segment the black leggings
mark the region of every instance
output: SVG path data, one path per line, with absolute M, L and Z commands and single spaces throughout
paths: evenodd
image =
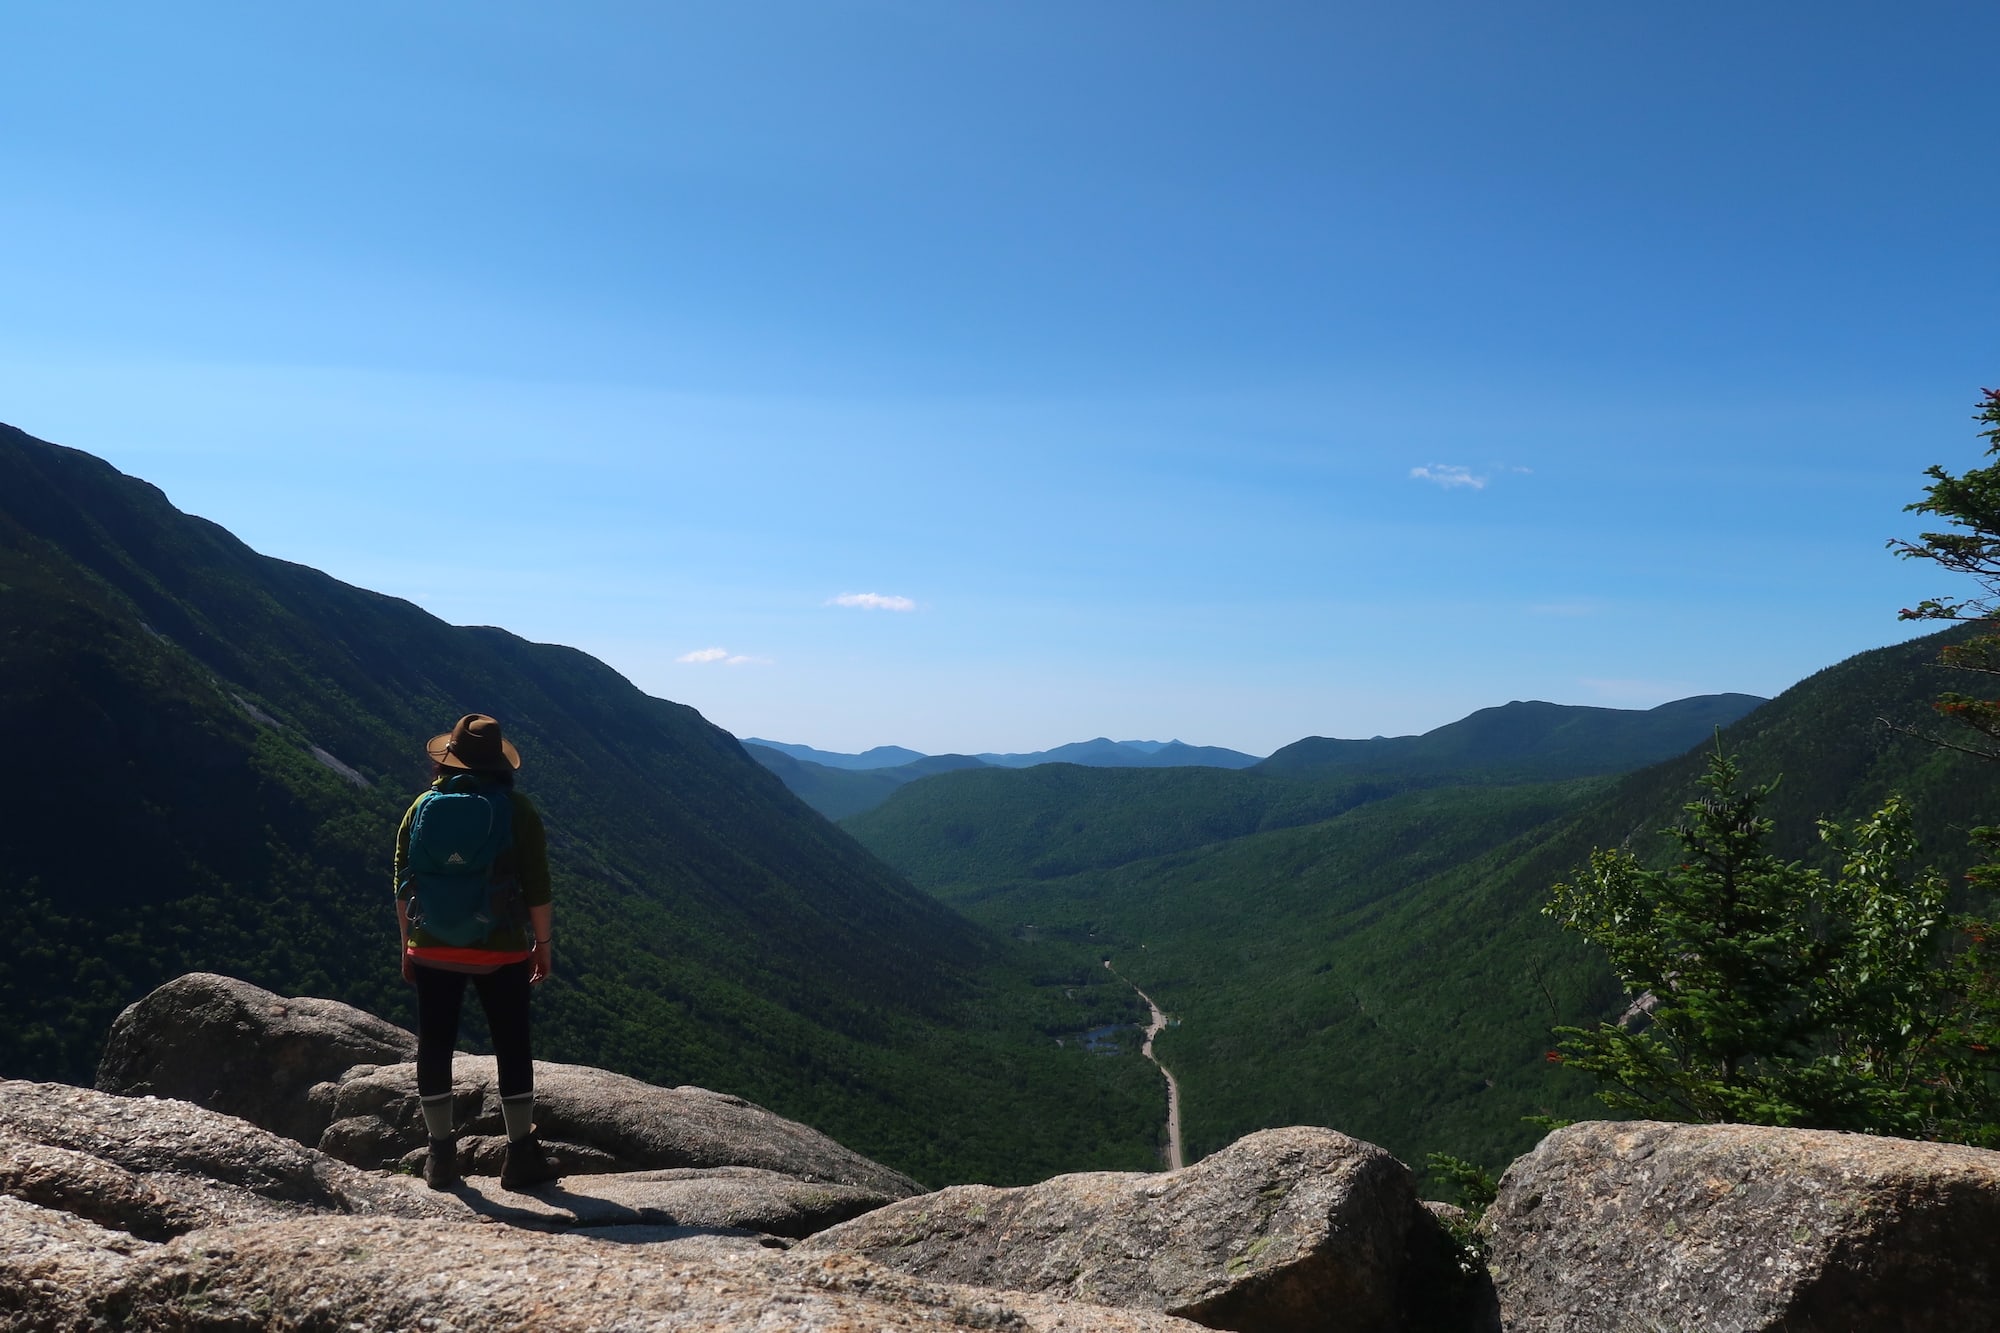
M 490 973 L 470 974 L 415 963 L 418 1017 L 417 1081 L 419 1096 L 434 1096 L 452 1091 L 452 1067 L 466 982 L 470 981 L 477 990 L 487 1021 L 497 1061 L 499 1095 L 504 1098 L 532 1092 L 533 1082 L 529 1020 L 530 964 L 527 960 L 502 966 Z

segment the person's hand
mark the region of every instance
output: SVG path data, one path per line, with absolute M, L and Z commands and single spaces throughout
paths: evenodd
M 543 940 L 535 942 L 531 958 L 530 984 L 538 984 L 546 979 L 552 972 L 552 941 Z
M 401 955 L 401 971 L 403 979 L 408 983 L 414 985 L 417 981 L 415 970 L 416 965 L 412 956 L 405 949 Z

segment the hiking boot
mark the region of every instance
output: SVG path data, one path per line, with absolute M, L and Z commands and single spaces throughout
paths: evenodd
M 455 1139 L 434 1139 L 429 1139 L 429 1146 L 422 1177 L 432 1190 L 444 1191 L 455 1188 L 460 1182 L 457 1160 L 457 1145 Z
M 532 1134 L 524 1138 L 509 1141 L 506 1147 L 500 1179 L 502 1188 L 511 1191 L 557 1179 L 563 1174 L 549 1157 L 538 1135 Z

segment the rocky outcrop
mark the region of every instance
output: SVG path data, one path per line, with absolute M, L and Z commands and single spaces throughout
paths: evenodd
M 163 1240 L 205 1227 L 316 1214 L 379 1214 L 471 1221 L 483 1216 L 547 1230 L 639 1225 L 719 1227 L 789 1238 L 800 1238 L 903 1197 L 856 1185 L 804 1180 L 768 1170 L 733 1166 L 573 1176 L 529 1194 L 507 1194 L 492 1179 L 449 1194 L 430 1190 L 412 1174 L 363 1171 L 229 1116 L 177 1101 L 127 1098 L 62 1085 L 0 1081 L 0 1195 L 45 1206 L 145 1240 Z
M 368 1170 L 420 1164 L 427 1140 L 414 1083 L 415 1038 L 409 1032 L 350 1006 L 323 999 L 282 997 L 232 978 L 195 972 L 166 983 L 126 1009 L 115 1022 L 98 1072 L 98 1089 L 127 1095 L 173 1097 L 244 1119 Z M 800 1186 L 853 1186 L 830 1215 L 852 1216 L 854 1198 L 888 1201 L 921 1192 L 917 1182 L 843 1147 L 823 1134 L 730 1095 L 693 1087 L 663 1088 L 598 1069 L 542 1061 L 536 1063 L 537 1125 L 563 1171 L 575 1175 L 690 1168 L 751 1168 L 791 1178 Z M 460 1055 L 453 1070 L 461 1172 L 497 1176 L 505 1143 L 492 1059 Z M 767 1199 L 775 1217 L 809 1217 Z
M 1752 1127 L 1585 1122 L 1554 1133 L 1508 1170 L 1482 1224 L 1493 1281 L 1447 1232 L 1458 1210 L 1417 1202 L 1407 1170 L 1380 1149 L 1325 1129 L 1266 1130 L 1179 1172 L 1069 1175 L 1018 1190 L 963 1185 L 926 1195 L 908 1178 L 756 1105 L 698 1088 L 660 1088 L 592 1068 L 538 1063 L 538 1122 L 566 1177 L 517 1195 L 497 1187 L 502 1131 L 492 1060 L 459 1056 L 454 1072 L 464 1185 L 432 1192 L 412 1173 L 425 1145 L 408 1033 L 338 1003 L 280 998 L 227 978 L 196 974 L 168 984 L 120 1015 L 99 1076 L 107 1091 L 0 1080 L 0 1324 L 27 1329 L 345 1327 L 497 1329 L 1015 1329 L 1155 1333 L 1196 1328 L 1473 1333 L 1517 1333 L 1987 1333 L 2000 1304 L 2000 1153 L 1855 1135 Z
M 243 1121 L 179 1101 L 123 1097 L 64 1085 L 0 1080 L 0 1193 L 146 1240 L 160 1240 L 205 1227 L 327 1213 L 379 1213 L 436 1217 L 456 1211 L 449 1199 L 404 1188 L 403 1184 L 347 1165 Z
M 22 1204 L 0 1207 L 0 1310 L 11 1315 L 9 1326 L 64 1330 L 98 1327 L 221 1330 L 264 1328 L 458 1329 L 468 1333 L 529 1328 L 557 1333 L 780 1329 L 821 1333 L 1045 1331 L 1049 1333 L 1199 1333 L 1197 1326 L 1164 1316 L 1086 1307 L 914 1280 L 847 1257 L 801 1259 L 768 1250 L 744 1238 L 646 1228 L 558 1235 L 491 1226 L 386 1218 L 304 1219 L 206 1230 L 162 1245 L 146 1245 Z
M 662 1088 L 599 1069 L 538 1061 L 535 1068 L 538 1128 L 568 1171 L 599 1173 L 677 1168 L 752 1167 L 805 1181 L 851 1185 L 895 1200 L 922 1192 L 916 1181 L 847 1149 L 825 1135 L 739 1098 L 694 1087 Z M 426 1143 L 412 1063 L 383 1067 L 358 1067 L 314 1091 L 313 1098 L 331 1121 L 318 1145 L 331 1156 L 367 1168 L 393 1166 Z M 480 1172 L 497 1160 L 502 1126 L 494 1065 L 490 1057 L 459 1056 L 454 1067 L 455 1114 L 462 1133 L 463 1164 Z
M 741 1166 L 572 1178 L 532 1194 L 505 1194 L 490 1180 L 440 1194 L 408 1176 L 362 1171 L 239 1119 L 175 1100 L 123 1097 L 59 1085 L 0 1081 L 0 1325 L 25 1329 L 457 1328 L 462 1330 L 747 1329 L 1104 1330 L 1108 1333 L 1192 1333 L 1194 1326 L 1161 1315 L 1098 1309 L 1036 1296 L 1009 1297 L 896 1275 L 849 1256 L 791 1258 L 785 1239 L 886 1201 L 862 1186 L 809 1182 Z
M 307 1144 L 316 1143 L 327 1123 L 320 1108 L 308 1097 L 311 1088 L 361 1064 L 378 1065 L 415 1059 L 416 1041 L 412 1033 L 365 1012 L 327 999 L 282 997 L 242 981 L 209 973 L 191 973 L 168 982 L 125 1009 L 113 1023 L 96 1077 L 99 1090 L 133 1096 L 153 1095 L 184 1100 L 238 1117 Z
M 456 1327 L 462 1329 L 1033 1329 L 1149 1333 L 1194 1329 L 1172 1311 L 1234 1329 L 1411 1328 L 1409 1298 L 1444 1232 L 1415 1201 L 1406 1170 L 1380 1150 L 1326 1130 L 1269 1131 L 1191 1169 L 1162 1176 L 1074 1176 L 1021 1192 L 964 1188 L 966 1251 L 945 1242 L 914 1264 L 911 1244 L 794 1247 L 792 1242 L 920 1204 L 916 1182 L 745 1100 L 692 1087 L 663 1089 L 593 1068 L 537 1063 L 537 1124 L 565 1177 L 518 1194 L 498 1188 L 502 1123 L 492 1060 L 461 1055 L 453 1070 L 464 1184 L 433 1192 L 412 1171 L 426 1145 L 407 1033 L 337 1003 L 282 998 L 229 979 L 196 974 L 167 985 L 121 1014 L 99 1076 L 105 1091 L 0 1081 L 0 1323 L 26 1328 Z M 1039 1244 L 1034 1273 L 1019 1264 Z
M 1630 1330 L 1701 1330 L 1705 1333 L 1985 1333 L 2000 1324 L 2000 1152 L 1848 1134 L 1732 1125 L 1674 1125 L 1646 1122 L 1585 1122 L 1557 1131 L 1507 1171 L 1482 1225 L 1489 1239 L 1492 1272 L 1509 1333 L 1626 1333 Z
M 1104 1305 L 1169 1312 L 1218 1328 L 1277 1333 L 1287 1330 L 1398 1330 L 1439 1317 L 1436 1298 L 1449 1282 L 1440 1259 L 1449 1248 L 1435 1219 L 1419 1205 L 1408 1170 L 1382 1149 L 1327 1129 L 1294 1128 L 1260 1132 L 1184 1170 L 1159 1174 L 1098 1173 L 1064 1176 L 1021 1189 L 961 1185 L 895 1204 L 814 1236 L 800 1247 L 806 1253 L 851 1253 L 924 1278 L 1018 1291 L 1051 1293 Z M 1475 1326 L 1477 1314 L 1462 1308 L 1443 1321 L 1459 1329 Z
M 431 1191 L 414 1175 L 365 1171 L 243 1121 L 187 1103 L 44 1084 L 0 1082 L 0 1292 L 0 1312 L 22 1327 L 242 1327 L 260 1313 L 311 1311 L 313 1326 L 409 1327 L 421 1316 L 463 1327 L 736 1328 L 771 1319 L 799 1328 L 1011 1328 L 1164 1330 L 1191 1327 L 1169 1316 L 1176 1308 L 1213 1326 L 1255 1330 L 1317 1327 L 1336 1309 L 1353 1329 L 1405 1327 L 1382 1312 L 1407 1296 L 1409 1234 L 1428 1223 L 1400 1166 L 1378 1149 L 1323 1130 L 1270 1131 L 1179 1174 L 1066 1177 L 1023 1192 L 960 1187 L 978 1223 L 999 1226 L 975 1248 L 988 1259 L 1020 1260 L 1039 1237 L 1040 1279 L 1010 1281 L 1006 1264 L 964 1263 L 944 1244 L 935 1263 L 809 1243 L 787 1258 L 788 1239 L 886 1218 L 904 1234 L 912 1203 L 871 1187 L 726 1164 L 576 1176 L 518 1195 L 478 1178 L 451 1192 Z M 977 1200 L 1030 1195 L 1021 1208 L 980 1211 Z

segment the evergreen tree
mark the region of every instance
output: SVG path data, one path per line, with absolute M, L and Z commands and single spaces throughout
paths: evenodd
M 1979 677 L 2000 678 L 2000 556 L 2000 461 L 1956 475 L 1935 464 L 1925 472 L 1932 480 L 1922 500 L 1905 507 L 1909 511 L 1945 519 L 1952 530 L 1922 533 L 1917 541 L 1892 539 L 1888 546 L 1903 558 L 1929 560 L 1952 572 L 1970 576 L 1980 588 L 1979 595 L 1961 599 L 1927 599 L 1899 613 L 1903 620 L 1983 621 L 1989 631 L 1943 649 L 1943 664 Z M 1990 758 L 2000 758 L 2000 699 L 1949 691 L 1939 697 L 1935 706 L 1941 714 L 1974 730 L 1981 739 L 1972 745 L 1938 742 Z M 2000 457 L 2000 390 L 1987 389 L 1975 420 L 1984 423 L 1989 456 Z
M 1760 811 L 1772 787 L 1744 787 L 1735 763 L 1719 749 L 1676 830 L 1679 855 L 1671 870 L 1650 870 L 1626 850 L 1599 851 L 1575 882 L 1556 885 L 1546 912 L 1606 950 L 1631 1002 L 1619 1019 L 1590 1028 L 1559 1028 L 1559 1059 L 1601 1081 L 1600 1099 L 1616 1110 L 1656 1119 L 1789 1125 L 2000 1144 L 2000 1104 L 1996 1104 L 1974 970 L 1943 948 L 1958 924 L 1947 913 L 1947 884 L 1933 872 L 1909 870 L 1917 849 L 1907 813 L 1896 799 L 1851 828 L 1823 822 L 1820 831 L 1845 859 L 1836 877 L 1773 856 L 1767 847 L 1773 824 Z

